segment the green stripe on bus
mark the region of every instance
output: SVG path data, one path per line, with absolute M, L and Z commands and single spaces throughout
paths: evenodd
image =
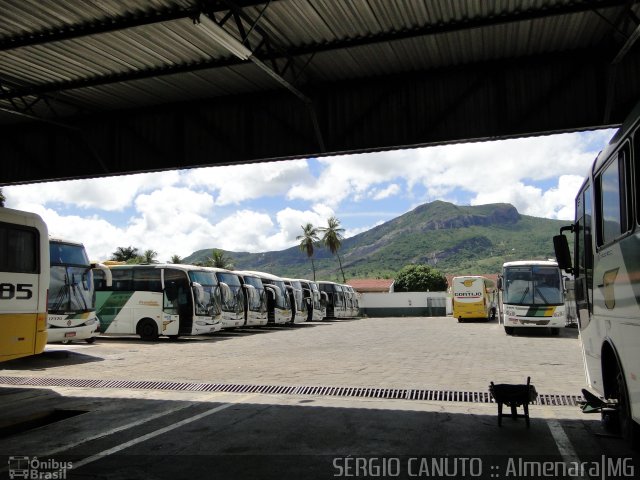
M 101 331 L 105 332 L 135 292 L 130 291 L 128 292 L 96 292 L 96 313 L 100 322 Z

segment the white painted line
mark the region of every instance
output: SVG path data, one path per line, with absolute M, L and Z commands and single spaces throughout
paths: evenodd
M 73 470 L 123 450 L 132 446 L 163 434 L 226 409 L 243 402 L 256 395 L 247 395 L 236 402 L 232 402 L 224 404 L 173 424 L 116 446 L 89 457 L 73 463 Z
M 554 419 L 546 419 L 547 424 L 559 451 L 565 463 L 580 463 L 580 460 L 564 430 L 558 420 Z M 583 477 L 572 477 L 581 480 L 588 480 Z M 553 412 L 549 412 L 553 415 Z
M 48 451 L 45 453 L 39 455 L 40 457 L 51 456 L 61 452 L 69 450 L 81 444 L 117 433 L 143 424 L 156 419 L 179 411 L 196 404 L 197 403 L 188 403 L 188 404 L 169 409 L 142 419 L 105 431 L 96 434 L 92 436 L 86 437 L 79 441 L 66 444 Z M 0 468 L 0 474 L 8 470 L 8 466 Z
M 40 455 L 41 456 L 51 456 L 60 452 L 68 450 L 84 443 L 114 434 L 143 424 L 156 419 L 179 411 L 194 405 L 197 403 L 188 403 L 188 404 L 169 409 L 150 416 L 106 431 L 100 432 L 92 436 L 87 437 L 79 441 L 61 446 Z

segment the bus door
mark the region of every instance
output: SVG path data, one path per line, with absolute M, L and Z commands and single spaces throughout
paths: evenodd
M 163 272 L 164 276 L 164 298 L 165 312 L 179 315 L 179 324 L 178 333 L 182 335 L 191 335 L 194 318 L 194 309 L 189 280 L 183 271 L 165 268 Z M 167 333 L 160 332 L 162 335 Z

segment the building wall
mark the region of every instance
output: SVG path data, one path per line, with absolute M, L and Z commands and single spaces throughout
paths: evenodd
M 360 304 L 362 314 L 371 317 L 404 316 L 446 316 L 446 292 L 395 292 L 391 293 L 362 293 Z

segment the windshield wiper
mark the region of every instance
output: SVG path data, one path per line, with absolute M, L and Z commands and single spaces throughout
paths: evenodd
M 529 292 L 529 286 L 527 286 L 523 293 L 521 298 L 519 302 L 518 303 L 522 304 L 525 298 Z
M 535 291 L 540 296 L 545 304 L 549 304 L 549 303 L 542 293 L 539 287 L 536 286 L 534 290 L 534 296 L 535 298 Z M 534 303 L 535 303 L 535 299 L 534 298 Z

